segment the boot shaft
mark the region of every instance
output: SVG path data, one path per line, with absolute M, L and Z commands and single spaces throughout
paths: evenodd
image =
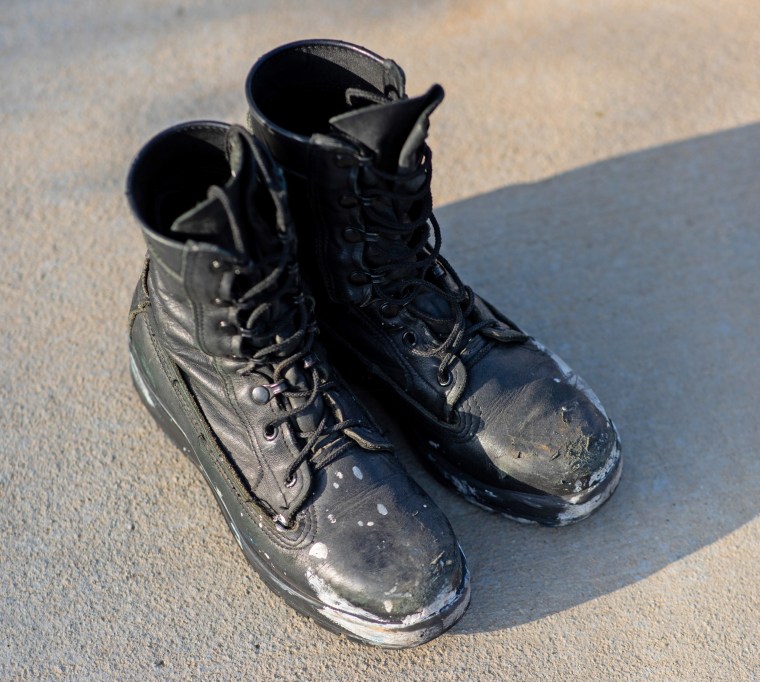
M 259 498 L 276 514 L 289 522 L 309 495 L 313 467 L 319 468 L 355 445 L 369 451 L 386 451 L 390 447 L 345 388 L 339 385 L 318 341 L 313 300 L 304 290 L 299 273 L 294 232 L 286 204 L 284 178 L 266 153 L 243 128 L 201 122 L 179 125 L 155 137 L 138 155 L 128 177 L 128 196 L 149 248 L 149 265 L 140 290 L 149 311 L 151 331 L 171 364 L 175 363 L 221 440 L 239 444 L 236 465 Z M 147 356 L 151 353 L 145 333 L 140 343 Z
M 266 143 L 286 172 L 302 249 L 302 262 L 319 299 L 322 289 L 335 303 L 367 305 L 380 279 L 387 280 L 406 274 L 422 277 L 436 258 L 420 253 L 429 236 L 428 218 L 431 212 L 429 151 L 424 144 L 430 115 L 443 98 L 442 87 L 435 85 L 421 97 L 407 98 L 403 72 L 397 64 L 358 46 L 336 41 L 309 41 L 284 46 L 262 57 L 253 67 L 247 81 L 250 127 Z M 367 266 L 382 268 L 381 274 L 368 272 Z M 412 244 L 411 251 L 399 247 Z
M 154 304 L 171 324 L 161 325 L 168 335 L 187 340 L 209 356 L 240 359 L 252 334 L 245 326 L 239 298 L 249 288 L 270 279 L 268 290 L 261 293 L 277 299 L 277 288 L 285 286 L 295 267 L 294 238 L 284 201 L 284 180 L 265 155 L 255 150 L 248 134 L 241 129 L 214 122 L 195 122 L 175 126 L 155 137 L 138 154 L 130 170 L 127 183 L 128 200 L 141 226 L 151 260 L 150 277 Z
M 155 420 L 203 472 L 242 550 L 268 585 L 301 612 L 329 628 L 370 643 L 396 647 L 416 645 L 441 633 L 461 616 L 469 600 L 469 574 L 448 522 L 423 491 L 410 480 L 392 454 L 392 447 L 328 363 L 316 337 L 313 302 L 301 285 L 294 234 L 286 208 L 284 182 L 256 141 L 243 129 L 204 122 L 179 126 L 156 137 L 139 153 L 128 179 L 129 200 L 148 244 L 149 256 L 133 302 L 129 330 L 130 366 L 136 388 Z
M 356 92 L 368 92 L 378 101 L 404 98 L 405 75 L 395 62 L 385 59 L 361 47 L 334 40 L 313 40 L 292 43 L 273 50 L 260 58 L 253 67 L 247 78 L 246 89 L 255 133 L 267 146 L 280 164 L 297 176 L 306 176 L 314 140 L 327 142 L 324 136 L 331 136 L 330 119 L 346 112 L 350 107 L 347 97 Z

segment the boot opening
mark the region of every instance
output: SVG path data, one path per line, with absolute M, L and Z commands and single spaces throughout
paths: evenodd
M 315 42 L 295 44 L 265 56 L 251 72 L 248 85 L 251 102 L 269 121 L 289 132 L 306 136 L 329 132 L 329 118 L 350 110 L 346 92 L 350 89 L 362 89 L 383 98 L 386 94 L 388 80 L 393 80 L 391 67 L 377 56 L 348 45 L 333 41 Z M 402 86 L 396 83 L 394 89 L 399 90 Z
M 224 146 L 226 129 L 216 124 L 205 124 L 176 129 L 155 139 L 134 162 L 130 175 L 131 201 L 136 212 L 143 222 L 159 233 L 166 234 L 176 218 L 206 199 L 208 188 L 213 185 L 223 186 L 230 177 L 230 169 Z

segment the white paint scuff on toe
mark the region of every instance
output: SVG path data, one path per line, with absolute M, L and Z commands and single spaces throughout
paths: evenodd
M 416 613 L 408 615 L 399 622 L 389 622 L 379 615 L 367 611 L 338 596 L 334 589 L 310 567 L 306 571 L 305 576 L 318 601 L 325 605 L 318 610 L 324 617 L 338 625 L 343 629 L 367 641 L 386 646 L 395 647 L 411 646 L 428 640 L 449 627 L 461 617 L 469 602 L 469 584 L 463 586 L 464 594 L 456 590 L 444 589 L 428 606 Z M 442 622 L 437 622 L 429 627 L 409 631 L 410 627 L 428 620 L 433 620 L 436 615 L 453 606 L 458 598 L 461 602 L 447 614 Z M 392 611 L 392 600 L 383 600 L 383 608 L 388 612 Z
M 612 494 L 615 490 L 622 474 L 623 465 L 619 465 L 613 479 L 607 484 L 602 492 L 583 503 L 573 505 L 557 515 L 558 526 L 566 525 L 583 518 L 587 516 L 595 509 L 605 502 Z M 615 451 L 609 461 L 614 465 L 619 461 L 620 457 L 619 449 L 616 446 Z
M 320 542 L 316 542 L 311 548 L 308 555 L 315 557 L 319 559 L 325 559 L 328 554 L 328 550 L 325 544 Z

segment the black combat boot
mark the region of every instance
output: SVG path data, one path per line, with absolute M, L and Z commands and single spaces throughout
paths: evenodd
M 585 518 L 611 495 L 619 480 L 622 463 L 617 432 L 594 393 L 567 365 L 464 285 L 440 252 L 440 229 L 431 211 L 431 152 L 425 142 L 430 114 L 443 99 L 443 89 L 436 84 L 421 96 L 410 98 L 404 93 L 404 75 L 398 65 L 363 48 L 338 41 L 322 40 L 289 44 L 267 54 L 254 65 L 248 77 L 249 124 L 285 170 L 301 248 L 301 264 L 316 299 L 320 326 L 348 378 L 367 374 L 387 398 L 386 406 L 405 424 L 412 444 L 434 472 L 474 503 L 521 520 L 558 526 Z
M 469 581 L 465 561 L 445 516 L 397 463 L 392 448 L 325 359 L 324 350 L 317 341 L 312 298 L 305 294 L 299 276 L 294 232 L 288 216 L 283 177 L 266 152 L 244 129 L 211 122 L 181 124 L 157 136 L 137 155 L 128 178 L 128 197 L 148 245 L 148 258 L 133 299 L 129 335 L 132 377 L 143 402 L 162 428 L 201 470 L 244 554 L 266 583 L 292 606 L 330 630 L 367 643 L 396 648 L 418 645 L 440 634 L 461 617 L 469 600 Z

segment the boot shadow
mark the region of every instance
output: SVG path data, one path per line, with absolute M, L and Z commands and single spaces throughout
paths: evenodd
M 760 260 L 760 166 L 760 123 L 602 161 L 534 184 L 507 187 L 436 209 L 444 233 L 443 252 L 466 282 L 524 328 L 562 356 L 596 391 L 621 432 L 625 465 L 622 482 L 610 501 L 590 518 L 574 526 L 556 529 L 520 525 L 474 507 L 440 486 L 414 458 L 400 431 L 380 416 L 398 444 L 402 462 L 447 513 L 469 560 L 473 580 L 472 607 L 451 633 L 461 635 L 508 628 L 556 613 L 630 585 L 713 543 L 754 518 L 760 512 L 757 402 L 760 355 L 757 351 L 757 317 L 760 307 L 757 265 Z M 370 395 L 361 396 L 375 408 Z

